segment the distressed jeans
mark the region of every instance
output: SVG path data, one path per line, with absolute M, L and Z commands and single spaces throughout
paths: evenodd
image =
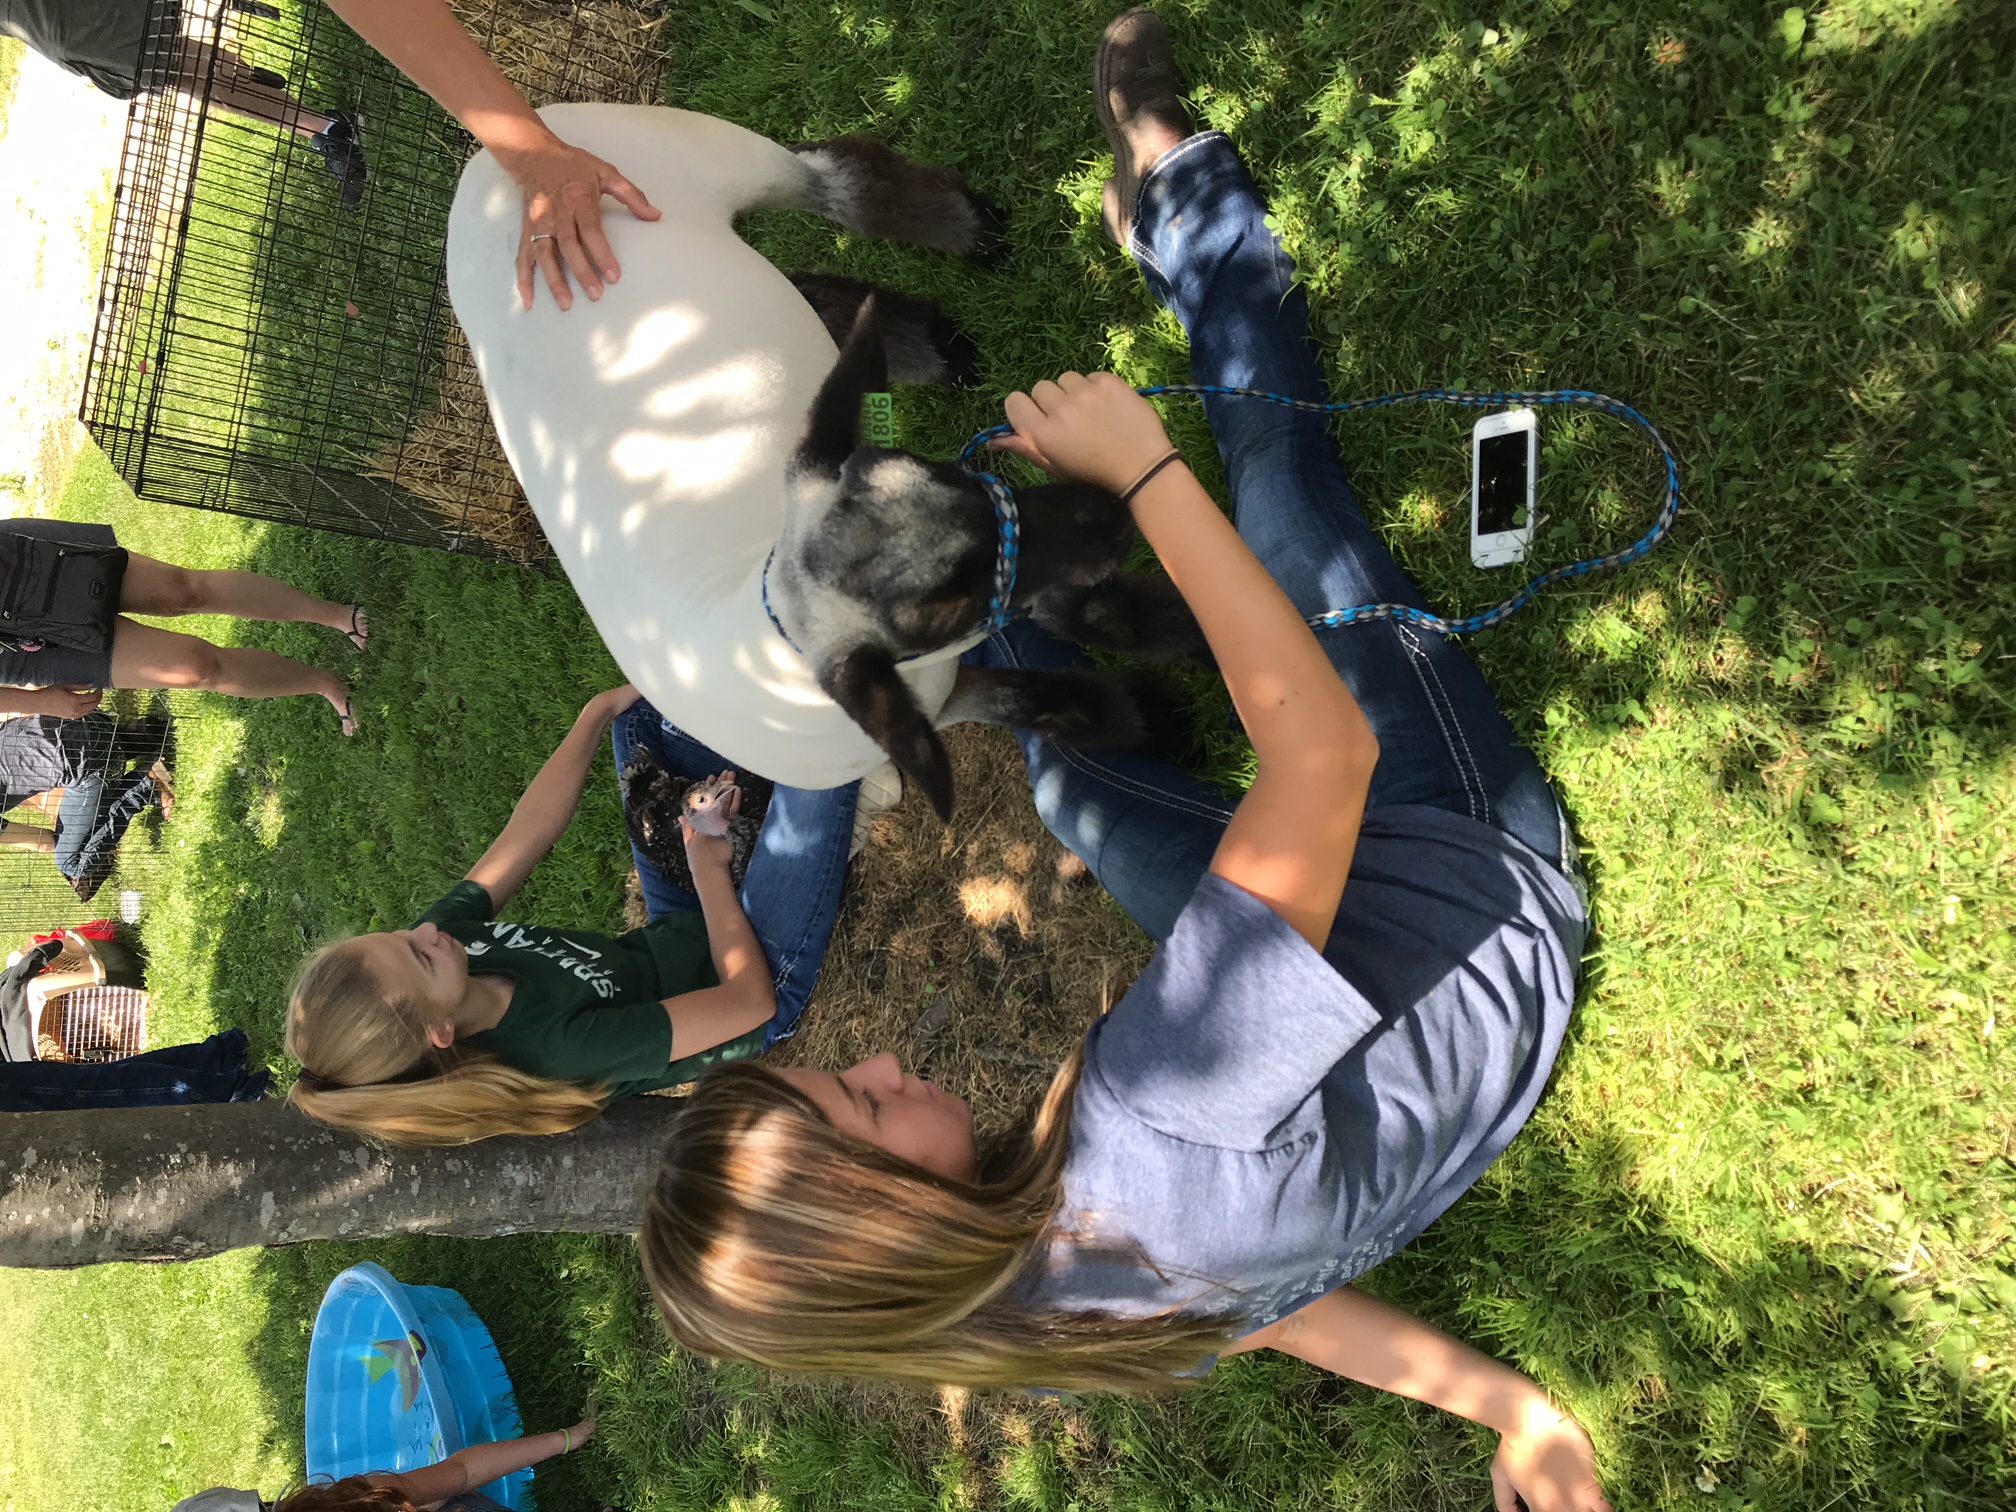
M 129 824 L 157 800 L 156 784 L 144 770 L 119 776 L 81 775 L 66 786 L 58 811 L 54 834 L 54 861 L 63 876 L 74 879 L 110 870 L 117 849 Z
M 835 920 L 848 865 L 859 782 L 828 790 L 805 790 L 776 785 L 740 891 L 740 900 L 762 948 L 774 982 L 778 1007 L 766 1033 L 765 1050 L 794 1031 L 819 977 Z M 619 777 L 635 749 L 644 747 L 668 773 L 690 779 L 710 777 L 735 766 L 665 719 L 649 702 L 641 699 L 615 720 L 611 739 Z M 648 915 L 653 921 L 672 912 L 701 913 L 699 896 L 672 884 L 634 844 L 633 851 Z
M 1186 139 L 1158 160 L 1141 182 L 1129 248 L 1159 300 L 1177 316 L 1189 335 L 1194 383 L 1260 389 L 1321 403 L 1330 398 L 1308 338 L 1308 309 L 1291 260 L 1265 222 L 1266 208 L 1227 137 L 1208 131 Z M 1367 805 L 1426 805 L 1450 810 L 1510 833 L 1554 865 L 1575 865 L 1562 813 L 1534 757 L 1518 741 L 1481 673 L 1454 640 L 1393 620 L 1319 629 L 1318 640 L 1362 707 L 1381 745 Z M 1221 452 L 1238 531 L 1304 616 L 1367 602 L 1426 603 L 1366 521 L 1325 418 L 1248 398 L 1213 396 L 1202 401 Z M 1068 748 L 1018 730 L 1039 812 L 1057 838 L 1082 859 L 1137 923 L 1158 942 L 1166 938 L 1209 864 L 1232 808 L 1221 792 L 1166 761 L 1140 755 Z M 1024 620 L 1012 624 L 966 655 L 976 665 L 1041 668 L 1090 665 L 1083 652 Z

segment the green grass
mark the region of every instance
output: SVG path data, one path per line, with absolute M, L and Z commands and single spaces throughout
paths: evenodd
M 1638 403 L 1681 449 L 1688 506 L 1673 540 L 1637 568 L 1559 592 L 1474 648 L 1576 811 L 1599 892 L 1586 991 L 1549 1100 L 1478 1190 L 1371 1282 L 1534 1372 L 1591 1426 L 1619 1507 L 1975 1509 L 2015 1501 L 2016 1085 L 2006 1047 L 2016 913 L 2016 764 L 2010 740 L 2016 200 L 2016 18 L 1994 0 L 1846 0 L 1812 11 L 1693 2 L 1347 7 L 1213 0 L 1168 10 L 1206 118 L 1234 133 L 1302 266 L 1332 378 L 1342 396 L 1423 384 L 1592 386 Z M 271 1489 L 297 1451 L 302 1325 L 326 1276 L 367 1252 L 410 1280 L 452 1279 L 496 1328 L 534 1426 L 558 1422 L 595 1388 L 606 1432 L 542 1490 L 545 1506 L 1137 1508 L 1483 1508 L 1486 1435 L 1280 1361 L 1243 1360 L 1169 1404 L 989 1402 L 957 1432 L 924 1399 L 713 1370 L 663 1349 L 622 1243 L 577 1238 L 323 1246 L 163 1271 L 6 1278 L 0 1292 L 24 1413 L 0 1412 L 0 1494 L 25 1507 L 145 1507 L 214 1478 Z M 321 708 L 212 704 L 184 723 L 188 798 L 171 831 L 189 852 L 148 922 L 168 1038 L 241 1022 L 277 1056 L 280 988 L 302 945 L 329 930 L 404 920 L 481 848 L 579 700 L 613 674 L 561 579 L 130 503 L 99 470 L 82 475 L 71 500 L 156 555 L 253 566 L 371 603 L 380 638 L 359 674 L 366 735 L 344 746 Z M 1096 187 L 1108 169 L 1087 103 L 1089 47 L 1112 6 L 773 0 L 682 9 L 670 98 L 791 139 L 861 129 L 967 171 L 1013 218 L 1006 266 L 983 272 L 776 215 L 751 228 L 773 256 L 936 293 L 979 339 L 982 393 L 902 398 L 907 441 L 941 456 L 996 413 L 998 393 L 1068 366 L 1114 365 L 1141 381 L 1182 376 L 1181 338 L 1096 230 Z M 1400 412 L 1346 422 L 1343 444 L 1372 513 L 1437 602 L 1468 608 L 1501 592 L 1464 563 L 1462 417 Z M 1655 499 L 1650 459 L 1623 427 L 1547 422 L 1548 558 L 1634 535 Z M 523 912 L 611 922 L 623 858 L 611 794 L 598 788 Z M 65 1364 L 74 1314 L 104 1308 L 162 1374 L 149 1392 Z M 278 630 L 260 641 L 339 665 L 349 654 L 324 631 Z M 207 1369 L 218 1378 L 173 1415 L 159 1394 Z M 221 1343 L 199 1304 L 209 1286 L 233 1317 Z M 1182 440 L 1203 443 L 1195 412 L 1171 408 Z

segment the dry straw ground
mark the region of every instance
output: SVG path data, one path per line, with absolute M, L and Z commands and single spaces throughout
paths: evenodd
M 1004 1128 L 1032 1106 L 1101 1007 L 1120 997 L 1152 953 L 1147 938 L 1045 829 L 1032 806 L 1020 752 L 1004 730 L 963 725 L 944 732 L 954 765 L 959 800 L 952 824 L 940 825 L 923 797 L 912 789 L 898 807 L 875 818 L 871 841 L 852 866 L 823 976 L 798 1033 L 775 1057 L 775 1063 L 835 1067 L 893 1049 L 907 1068 L 930 1077 L 972 1101 L 982 1134 Z M 634 882 L 628 893 L 633 925 L 643 920 Z
M 562 12 L 525 0 L 460 0 L 452 6 L 504 72 L 537 105 L 569 100 L 656 103 L 669 60 L 667 16 L 610 0 L 587 0 Z M 436 401 L 416 417 L 403 442 L 365 463 L 366 474 L 399 483 L 439 511 L 456 531 L 474 536 L 508 557 L 527 560 L 543 555 L 542 538 L 495 434 L 474 360 L 462 331 L 451 319 L 443 339 Z

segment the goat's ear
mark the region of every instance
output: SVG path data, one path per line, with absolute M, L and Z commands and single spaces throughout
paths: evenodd
M 949 756 L 936 730 L 918 707 L 892 656 L 881 647 L 861 646 L 820 666 L 820 686 L 888 755 L 902 774 L 923 789 L 941 820 L 949 820 L 953 804 L 953 783 Z
M 805 434 L 794 458 L 794 471 L 806 471 L 828 477 L 837 475 L 858 444 L 863 395 L 888 388 L 888 363 L 876 311 L 876 301 L 872 293 L 860 306 L 847 339 L 812 405 Z

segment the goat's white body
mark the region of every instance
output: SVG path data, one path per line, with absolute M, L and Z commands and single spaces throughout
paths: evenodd
M 624 274 L 600 299 L 561 313 L 544 287 L 528 312 L 514 290 L 522 198 L 487 151 L 465 168 L 448 225 L 449 296 L 473 350 L 503 448 L 554 550 L 619 666 L 668 719 L 739 767 L 794 787 L 823 788 L 849 783 L 883 762 L 884 754 L 818 686 L 812 670 L 771 624 L 760 599 L 763 562 L 785 527 L 785 467 L 837 350 L 818 317 L 781 272 L 739 238 L 731 222 L 740 211 L 791 198 L 809 171 L 800 159 L 768 139 L 713 117 L 659 107 L 561 104 L 540 112 L 562 138 L 619 166 L 665 214 L 650 224 L 610 206 L 603 223 Z M 901 671 L 927 716 L 945 705 L 956 671 L 956 647 L 904 664 Z

